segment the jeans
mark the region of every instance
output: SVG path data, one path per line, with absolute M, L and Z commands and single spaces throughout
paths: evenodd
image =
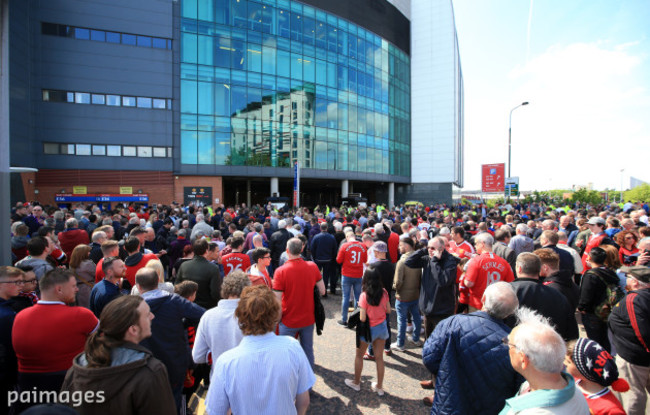
M 414 329 L 412 333 L 412 340 L 415 342 L 419 340 L 421 327 L 421 318 L 418 306 L 418 300 L 414 300 L 409 302 L 401 302 L 400 300 L 396 300 L 395 304 L 397 315 L 397 342 L 398 346 L 403 347 L 405 342 L 406 330 L 406 319 L 409 312 L 413 317 Z
M 350 298 L 350 290 L 353 289 L 354 291 L 355 307 L 357 306 L 362 289 L 362 278 L 354 278 L 342 276 L 341 286 L 342 290 L 342 308 L 341 317 L 342 321 L 347 322 L 349 302 Z
M 385 321 L 388 334 L 388 336 L 384 344 L 384 348 L 386 351 L 390 351 L 391 339 L 390 315 L 391 314 L 386 314 L 386 319 Z M 374 356 L 374 354 L 372 344 L 371 342 L 368 346 L 368 354 L 372 356 Z
M 314 368 L 313 336 L 314 330 L 314 324 L 308 326 L 297 328 L 292 328 L 285 326 L 281 321 L 279 324 L 279 335 L 286 335 L 291 336 L 295 338 L 296 334 L 299 334 L 299 340 L 302 347 L 307 357 L 311 367 Z
M 599 318 L 599 317 L 592 313 L 586 313 L 581 315 L 582 319 L 582 322 L 588 338 L 595 341 L 605 348 L 609 352 L 611 352 L 611 346 L 609 341 L 607 324 Z

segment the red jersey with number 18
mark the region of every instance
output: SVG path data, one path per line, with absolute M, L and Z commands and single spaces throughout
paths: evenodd
M 361 242 L 355 241 L 350 241 L 342 245 L 337 255 L 336 261 L 342 265 L 341 275 L 352 278 L 361 278 L 363 275 L 363 264 L 365 264 L 367 260 L 367 249 Z
M 491 253 L 485 253 L 473 258 L 468 262 L 464 280 L 469 281 L 474 283 L 473 287 L 469 287 L 469 305 L 480 310 L 482 307 L 482 297 L 486 287 L 493 283 L 498 281 L 511 282 L 515 279 L 511 268 L 506 260 L 490 252 Z
M 225 255 L 222 259 L 222 264 L 224 268 L 224 277 L 234 270 L 239 269 L 245 272 L 250 266 L 250 259 L 248 255 L 241 253 L 236 252 Z

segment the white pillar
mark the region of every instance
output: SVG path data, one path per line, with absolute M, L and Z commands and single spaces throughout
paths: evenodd
M 247 195 L 246 197 L 247 203 L 247 207 L 250 208 L 251 206 L 251 181 L 247 179 L 246 184 Z
M 273 177 L 271 178 L 270 187 L 270 192 L 271 196 L 280 196 L 279 193 L 279 178 L 275 177 Z
M 394 182 L 389 182 L 388 185 L 388 208 L 391 209 L 395 206 L 395 186 Z
M 342 180 L 341 189 L 341 197 L 343 198 L 347 198 L 349 194 L 349 181 L 347 180 Z

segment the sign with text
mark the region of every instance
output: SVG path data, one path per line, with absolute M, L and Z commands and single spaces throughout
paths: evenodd
M 131 187 L 124 186 L 120 186 L 120 194 L 132 194 L 133 192 L 133 188 Z
M 505 163 L 497 163 L 495 164 L 486 164 L 482 165 L 482 192 L 486 193 L 499 192 L 504 192 L 505 174 Z
M 59 203 L 82 202 L 148 202 L 149 200 L 148 194 L 86 194 L 82 195 L 70 194 L 55 194 L 55 202 Z
M 505 184 L 505 195 L 509 197 L 512 196 L 519 196 L 519 177 L 511 177 L 506 179 Z
M 194 186 L 192 187 L 184 187 L 184 204 L 188 205 L 193 202 L 196 205 L 210 205 L 212 202 L 212 187 L 200 186 Z
M 73 194 L 87 194 L 87 187 L 85 186 L 73 186 Z
M 300 193 L 300 168 L 299 163 L 300 162 L 296 161 L 294 167 L 294 175 L 293 198 L 293 207 L 299 207 L 300 205 L 299 195 Z

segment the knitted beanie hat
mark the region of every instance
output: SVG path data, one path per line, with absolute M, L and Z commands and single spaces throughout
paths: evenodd
M 586 379 L 604 386 L 611 386 L 614 391 L 623 392 L 629 390 L 629 384 L 623 379 L 619 379 L 618 370 L 614 359 L 601 345 L 594 341 L 587 338 L 579 338 L 575 345 L 572 358 L 578 370 Z

